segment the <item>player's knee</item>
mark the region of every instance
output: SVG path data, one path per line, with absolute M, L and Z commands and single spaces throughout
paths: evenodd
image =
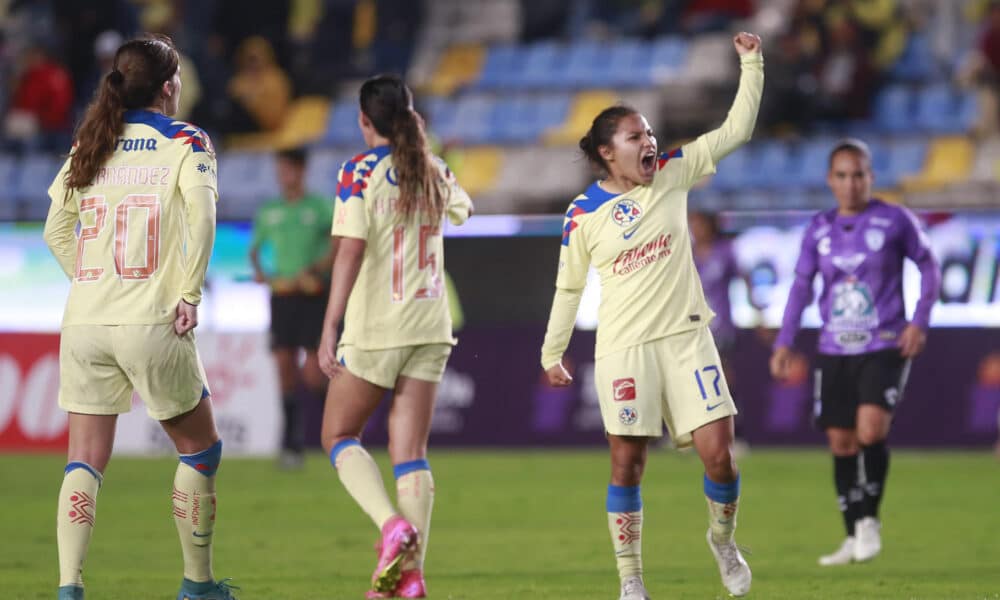
M 346 434 L 340 432 L 328 431 L 325 427 L 321 434 L 321 444 L 326 454 L 329 455 L 333 452 L 333 450 L 343 443 L 352 440 L 357 443 L 360 443 L 357 436 Z
M 183 453 L 179 454 L 179 460 L 199 473 L 207 477 L 211 477 L 215 475 L 221 462 L 222 446 L 222 440 L 217 440 L 208 448 L 196 453 Z
M 862 446 L 867 446 L 875 444 L 884 440 L 886 436 L 881 427 L 859 427 L 857 433 L 857 442 Z
M 703 457 L 703 461 L 706 474 L 714 481 L 721 482 L 731 481 L 735 479 L 737 472 L 737 467 L 734 455 L 730 447 L 724 446 L 707 453 Z

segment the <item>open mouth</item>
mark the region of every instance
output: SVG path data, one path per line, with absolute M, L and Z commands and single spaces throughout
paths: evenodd
M 655 167 L 656 157 L 655 152 L 651 151 L 643 156 L 641 159 L 641 164 L 643 172 L 648 174 L 654 171 Z

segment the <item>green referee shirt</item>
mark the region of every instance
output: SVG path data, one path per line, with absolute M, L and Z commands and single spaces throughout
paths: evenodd
M 273 253 L 274 271 L 269 275 L 280 278 L 294 277 L 328 253 L 330 249 L 333 207 L 331 201 L 319 195 L 307 194 L 296 202 L 288 202 L 280 198 L 269 201 L 260 208 L 254 220 L 251 247 L 258 247 L 265 244 L 270 245 Z

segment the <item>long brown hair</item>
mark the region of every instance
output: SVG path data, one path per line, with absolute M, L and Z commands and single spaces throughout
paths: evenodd
M 610 172 L 607 163 L 600 153 L 600 147 L 610 145 L 619 123 L 624 118 L 639 112 L 629 105 L 620 104 L 603 109 L 593 120 L 591 127 L 579 142 L 579 148 L 594 167 L 605 172 Z
M 371 122 L 378 134 L 390 140 L 393 163 L 396 170 L 400 193 L 396 211 L 407 219 L 417 213 L 425 214 L 434 223 L 440 222 L 445 211 L 447 199 L 446 190 L 440 170 L 433 161 L 420 117 L 413 109 L 411 92 L 400 78 L 392 75 L 379 75 L 365 81 L 360 90 L 360 106 L 363 113 Z
M 124 43 L 116 52 L 112 70 L 103 77 L 78 129 L 75 138 L 75 149 L 65 181 L 67 190 L 84 188 L 91 185 L 101 166 L 109 159 L 124 128 L 123 114 L 126 110 L 146 108 L 152 105 L 159 96 L 163 83 L 171 79 L 177 71 L 179 62 L 177 50 L 169 37 L 161 35 L 149 35 Z

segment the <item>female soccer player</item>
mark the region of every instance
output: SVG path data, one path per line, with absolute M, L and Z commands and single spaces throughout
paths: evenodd
M 173 485 L 173 512 L 182 548 L 185 569 L 178 600 L 230 600 L 230 585 L 213 580 L 211 549 L 216 507 L 215 476 L 223 448 L 214 424 L 210 392 L 194 340 L 202 287 L 215 236 L 216 159 L 208 138 L 198 127 L 169 118 L 177 111 L 181 88 L 177 51 L 168 37 L 158 36 L 128 41 L 117 50 L 112 71 L 105 76 L 80 125 L 73 150 L 48 191 L 52 201 L 45 227 L 45 241 L 72 282 L 61 330 L 59 405 L 69 412 L 69 455 L 58 503 L 57 533 L 60 568 L 59 599 L 83 599 L 82 568 L 95 520 L 96 499 L 112 451 L 117 415 L 129 411 L 133 389 L 140 394 L 151 417 L 159 421 L 181 455 Z
M 819 271 L 824 285 L 818 301 L 823 324 L 820 334 L 816 373 L 816 424 L 825 429 L 834 461 L 834 481 L 848 537 L 834 553 L 819 558 L 820 565 L 837 565 L 869 560 L 881 552 L 879 509 L 888 470 L 889 454 L 886 444 L 894 409 L 902 395 L 912 359 L 924 349 L 931 308 L 939 294 L 940 268 L 914 215 L 905 208 L 870 198 L 873 179 L 870 150 L 863 141 L 845 138 L 830 153 L 827 180 L 838 206 L 815 215 L 804 233 L 794 281 L 769 366 L 774 377 L 782 380 L 787 375 L 792 346 L 804 308 L 813 301 L 813 276 Z M 916 263 L 921 275 L 921 292 L 911 322 L 905 320 L 902 287 L 903 264 L 906 256 Z
M 611 454 L 612 469 L 606 507 L 621 583 L 621 600 L 648 599 L 642 578 L 641 537 L 643 514 L 640 487 L 649 439 L 661 436 L 664 422 L 679 448 L 693 443 L 705 466 L 704 488 L 709 508 L 708 544 L 718 564 L 725 587 L 735 596 L 748 593 L 752 573 L 733 541 L 740 481 L 733 454 L 733 418 L 736 411 L 722 372 L 719 356 L 708 327 L 713 315 L 706 302 L 693 262 L 687 215 L 687 192 L 700 178 L 715 171 L 717 162 L 751 137 L 763 88 L 763 63 L 759 36 L 741 32 L 733 40 L 742 65 L 740 84 L 732 109 L 722 126 L 677 149 L 658 154 L 656 138 L 645 118 L 629 106 L 613 106 L 601 112 L 579 144 L 586 156 L 608 176 L 593 184 L 571 204 L 565 218 L 555 297 L 542 350 L 542 365 L 552 386 L 567 386 L 573 380 L 562 364 L 590 264 L 600 272 L 602 288 L 596 350 L 595 380 Z
M 340 172 L 332 232 L 339 244 L 332 270 L 330 295 L 318 354 L 321 368 L 330 378 L 321 440 L 346 490 L 381 530 L 377 564 L 368 597 L 425 597 L 423 563 L 426 552 L 434 488 L 426 451 L 436 391 L 455 340 L 443 281 L 444 261 L 441 231 L 445 214 L 455 225 L 464 223 L 472 211 L 471 201 L 442 161 L 429 153 L 421 117 L 413 109 L 411 92 L 397 76 L 377 76 L 363 83 L 360 92 L 359 125 L 369 149 L 343 164 Z M 388 498 L 378 467 L 359 442 L 363 427 L 387 389 L 395 390 L 389 420 L 389 452 L 396 478 L 397 507 Z M 344 318 L 344 330 L 338 346 L 337 329 Z

